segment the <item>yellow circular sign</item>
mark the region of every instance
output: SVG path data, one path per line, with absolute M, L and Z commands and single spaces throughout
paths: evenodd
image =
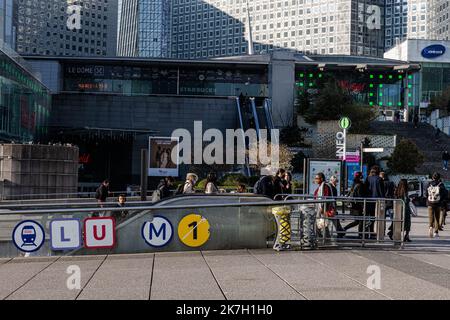
M 178 225 L 178 235 L 180 240 L 186 245 L 190 247 L 197 247 L 201 246 L 207 242 L 210 236 L 210 231 L 209 233 L 210 225 L 208 220 L 200 215 L 196 214 L 189 214 L 182 219 Z

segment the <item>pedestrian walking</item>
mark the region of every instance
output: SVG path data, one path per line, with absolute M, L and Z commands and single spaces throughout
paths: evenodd
M 257 194 L 265 196 L 273 200 L 276 194 L 274 190 L 274 182 L 276 178 L 277 177 L 270 175 L 266 175 L 268 176 L 262 176 L 255 184 L 253 190 L 254 188 L 254 193 Z
M 380 172 L 380 178 L 383 185 L 384 191 L 384 198 L 389 199 L 394 199 L 395 195 L 395 191 L 396 187 L 394 182 L 390 181 L 388 175 L 384 172 Z M 392 218 L 391 211 L 392 213 L 393 207 L 393 202 L 391 201 L 386 201 L 385 206 L 385 214 Z
M 273 180 L 273 188 L 274 196 L 278 195 L 278 197 L 274 200 L 282 200 L 282 198 L 281 194 L 284 194 L 284 186 L 283 181 L 286 171 L 283 169 L 279 169 L 276 173 L 276 174 Z
M 442 153 L 443 169 L 443 170 L 448 171 L 448 166 L 450 158 L 450 153 L 446 150 Z
M 338 185 L 339 181 L 337 177 L 333 175 L 333 176 L 330 177 L 329 185 L 331 189 L 331 195 L 334 199 L 338 197 Z M 344 230 L 341 225 L 340 221 L 337 219 L 333 219 L 332 222 L 334 225 L 338 235 L 338 238 L 342 238 L 345 234 Z M 332 205 L 337 209 L 337 205 L 335 201 Z
M 215 173 L 213 172 L 212 172 L 207 175 L 207 179 L 205 187 L 205 194 L 214 194 L 219 193 L 219 189 L 217 185 L 217 177 Z
M 366 194 L 365 191 L 365 186 L 363 182 L 363 176 L 362 172 L 356 172 L 354 175 L 353 184 L 349 196 L 352 198 L 364 198 Z M 353 201 L 349 203 L 351 203 L 351 207 L 350 211 L 351 215 L 358 217 L 363 217 L 364 204 L 360 201 Z M 361 219 L 357 219 L 344 227 L 344 232 L 358 225 L 358 234 L 361 239 L 362 235 L 364 223 Z
M 194 188 L 196 184 L 198 181 L 198 176 L 194 173 L 188 173 L 186 177 L 186 181 L 185 182 L 182 190 L 182 194 L 193 194 L 195 193 L 195 189 Z
M 410 237 L 409 239 L 409 234 L 411 230 L 411 216 L 412 214 L 410 204 L 410 199 L 408 193 L 408 181 L 405 179 L 401 179 L 395 191 L 395 198 L 402 200 L 405 204 L 405 212 L 403 229 L 405 233 L 403 240 L 405 242 L 411 242 Z M 388 234 L 389 238 L 393 240 L 393 223 L 392 221 Z
M 112 212 L 111 216 L 116 220 L 116 224 L 117 224 L 123 221 L 129 215 L 129 211 L 125 209 L 118 211 L 112 211 Z M 127 206 L 126 203 L 126 195 L 124 194 L 120 194 L 118 198 L 118 203 L 117 201 L 116 207 L 120 208 L 124 208 Z
M 156 189 L 153 194 L 152 198 L 152 202 L 154 202 L 162 200 L 168 198 L 172 196 L 172 192 L 171 190 L 173 187 L 174 180 L 173 177 L 168 176 L 163 179 L 161 179 Z
M 435 142 L 438 143 L 439 141 L 440 136 L 441 132 L 441 131 L 437 126 L 435 132 L 435 133 L 434 137 L 435 135 Z
M 106 201 L 110 193 L 109 190 L 109 180 L 104 180 L 96 190 L 95 195 L 95 197 L 100 207 L 103 208 L 104 204 Z M 92 216 L 94 217 L 99 216 L 103 217 L 105 213 L 101 212 L 97 212 L 99 213 L 94 213 Z
M 292 174 L 289 172 L 285 172 L 284 177 L 282 180 L 283 188 L 283 193 L 286 194 L 291 194 L 293 193 L 292 180 Z
M 417 112 L 414 114 L 413 120 L 414 128 L 418 128 L 419 118 L 419 116 Z
M 384 190 L 384 185 L 379 176 L 380 170 L 378 166 L 373 166 L 370 171 L 368 178 L 366 180 L 366 184 L 365 188 L 367 191 L 367 197 L 374 199 L 384 198 L 385 195 Z M 367 214 L 369 216 L 371 221 L 366 226 L 366 231 L 370 232 L 369 238 L 372 238 L 374 235 L 374 221 L 376 206 L 376 201 L 371 201 L 366 204 Z
M 441 212 L 446 209 L 444 207 L 446 202 L 447 196 L 447 191 L 443 183 L 442 183 L 440 174 L 436 172 L 432 177 L 432 181 L 430 182 L 425 190 L 425 196 L 427 199 L 428 214 L 429 222 L 429 234 L 430 238 L 435 237 L 435 238 L 439 237 L 439 229 L 443 229 L 440 225 L 441 221 Z
M 336 208 L 334 203 L 328 203 L 324 204 L 320 203 L 316 205 L 318 221 L 318 228 L 321 232 L 325 232 L 325 236 L 329 238 L 328 222 L 328 218 L 333 218 L 336 214 Z M 321 172 L 316 174 L 314 181 L 318 186 L 314 193 L 314 199 L 330 199 L 333 195 L 332 190 L 330 186 L 326 181 L 325 175 Z M 335 220 L 332 220 L 336 227 Z

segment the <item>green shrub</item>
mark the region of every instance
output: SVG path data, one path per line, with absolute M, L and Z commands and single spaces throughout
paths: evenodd
M 219 185 L 224 186 L 235 186 L 241 183 L 247 184 L 247 178 L 245 175 L 237 173 L 230 173 L 232 174 L 227 174 L 225 175 L 218 181 Z
M 415 173 L 418 166 L 422 165 L 424 161 L 424 157 L 423 155 L 413 141 L 406 139 L 402 139 L 395 149 L 388 164 L 388 166 L 394 173 L 411 174 Z
M 197 183 L 196 188 L 197 189 L 199 189 L 204 190 L 206 186 L 207 179 L 202 179 L 204 180 L 201 180 Z

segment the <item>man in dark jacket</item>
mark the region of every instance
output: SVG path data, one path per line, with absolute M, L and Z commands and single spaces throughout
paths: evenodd
M 97 200 L 100 207 L 103 208 L 103 204 L 105 203 L 107 198 L 109 194 L 109 182 L 108 180 L 104 180 L 101 185 L 97 188 L 95 193 L 95 197 Z M 102 212 L 97 212 L 93 214 L 93 217 L 100 216 L 102 217 L 106 214 Z
M 382 182 L 384 191 L 384 198 L 389 199 L 394 199 L 395 195 L 395 186 L 394 182 L 390 181 L 388 177 L 385 173 L 386 172 L 380 172 L 380 178 Z M 393 210 L 393 202 L 391 201 L 386 201 L 385 207 L 386 213 L 391 211 L 392 208 Z
M 157 187 L 157 188 L 160 192 L 160 200 L 167 198 L 172 196 L 172 192 L 171 189 L 173 185 L 174 179 L 171 177 L 165 177 L 165 178 L 161 180 Z
M 377 198 L 385 198 L 384 186 L 382 181 L 379 176 L 380 170 L 378 166 L 373 166 L 370 171 L 369 176 L 366 180 L 365 190 L 367 191 L 367 197 L 376 199 Z M 375 217 L 376 202 L 368 202 L 366 208 L 368 216 Z M 373 234 L 374 231 L 374 221 L 371 221 L 368 226 L 368 231 Z M 370 237 L 374 236 L 372 234 Z
M 274 188 L 274 183 L 275 177 L 271 175 L 266 176 L 262 177 L 259 183 L 261 190 L 261 194 L 265 196 L 271 198 L 269 199 L 274 199 L 274 198 L 276 194 Z
M 108 180 L 104 180 L 101 185 L 97 188 L 95 196 L 96 200 L 97 199 L 101 206 L 102 206 L 102 203 L 106 202 L 106 200 L 109 194 L 109 182 Z
M 445 205 L 448 193 L 444 185 L 441 180 L 440 174 L 436 172 L 432 177 L 432 181 L 430 182 L 425 190 L 425 197 L 427 198 L 427 202 L 429 222 L 429 236 L 435 238 L 439 237 L 439 230 L 442 229 L 441 222 L 441 215 Z
M 274 177 L 273 182 L 274 196 L 276 195 L 283 194 L 284 192 L 284 188 L 283 181 L 285 173 L 285 170 L 283 169 L 279 169 Z M 279 199 L 274 199 L 277 200 L 282 200 L 282 197 L 277 198 Z

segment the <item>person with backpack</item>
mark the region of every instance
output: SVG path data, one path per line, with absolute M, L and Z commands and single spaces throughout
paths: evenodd
M 349 197 L 354 198 L 365 198 L 365 187 L 363 181 L 363 176 L 362 172 L 355 172 L 352 187 L 349 194 Z M 359 201 L 352 201 L 351 204 L 351 210 L 350 208 L 351 215 L 360 217 L 363 216 L 364 204 Z M 358 225 L 358 234 L 360 238 L 362 238 L 363 228 L 363 220 L 355 220 L 349 224 L 344 227 L 344 232 Z
M 440 225 L 441 219 L 441 213 L 444 208 L 446 202 L 447 196 L 447 191 L 444 185 L 441 180 L 441 177 L 439 173 L 435 172 L 432 177 L 432 181 L 428 185 L 425 191 L 425 197 L 427 198 L 427 202 L 429 222 L 429 235 L 431 239 L 433 237 L 438 238 L 439 236 L 439 229 L 442 229 Z
M 213 172 L 212 172 L 207 175 L 207 179 L 204 190 L 205 194 L 216 194 L 220 192 L 220 191 L 217 185 L 217 177 L 215 173 Z
M 265 196 L 273 200 L 276 194 L 274 190 L 274 185 L 275 177 L 271 175 L 266 175 L 268 176 L 263 176 L 255 183 L 254 188 L 254 193 L 256 194 Z
M 161 179 L 156 189 L 153 193 L 152 200 L 152 202 L 156 202 L 172 196 L 172 192 L 171 189 L 173 186 L 174 181 L 173 177 L 168 176 L 163 179 Z
M 109 182 L 108 180 L 104 180 L 100 186 L 96 189 L 95 197 L 98 201 L 98 202 L 102 208 L 103 207 L 103 203 L 107 201 L 106 200 L 109 194 Z

